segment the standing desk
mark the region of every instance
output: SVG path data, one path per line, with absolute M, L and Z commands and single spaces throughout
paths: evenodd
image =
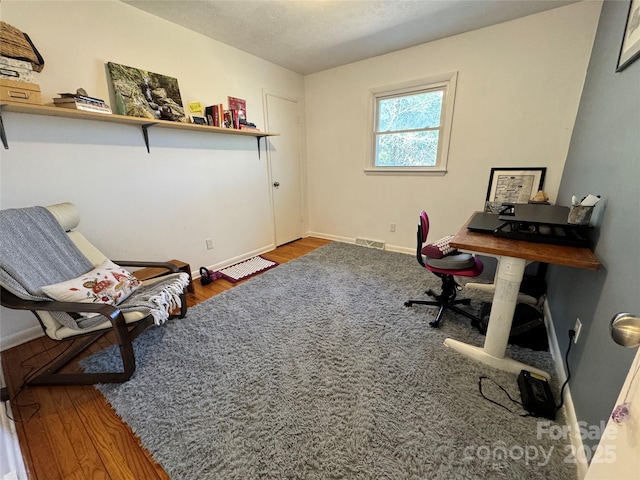
M 449 338 L 444 341 L 445 345 L 471 358 L 499 369 L 516 373 L 524 369 L 551 378 L 547 372 L 512 359 L 505 355 L 520 287 L 527 262 L 535 261 L 586 269 L 596 270 L 601 266 L 593 252 L 587 248 L 539 243 L 497 237 L 489 233 L 473 232 L 466 229 L 471 217 L 454 237 L 450 245 L 460 250 L 497 256 L 499 260 L 494 282 L 495 288 L 489 322 L 483 347 L 477 347 Z

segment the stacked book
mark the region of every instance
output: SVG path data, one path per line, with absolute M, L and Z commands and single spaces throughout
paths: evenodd
M 55 107 L 59 107 L 98 113 L 102 113 L 111 114 L 112 112 L 111 108 L 106 103 L 104 100 L 75 93 L 61 93 L 59 98 L 55 98 L 53 99 Z
M 205 114 L 208 124 L 215 127 L 236 129 L 258 131 L 256 125 L 246 120 L 246 100 L 235 97 L 228 97 L 229 108 L 225 110 L 223 104 L 212 105 L 205 108 Z

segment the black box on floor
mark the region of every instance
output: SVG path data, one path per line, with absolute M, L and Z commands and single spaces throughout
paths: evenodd
M 520 389 L 522 402 L 523 406 L 528 412 L 537 417 L 547 418 L 551 420 L 555 420 L 557 410 L 548 381 L 544 377 L 528 371 L 522 370 L 518 378 L 518 384 Z

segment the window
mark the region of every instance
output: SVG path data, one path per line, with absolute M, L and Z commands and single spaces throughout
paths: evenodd
M 390 172 L 394 173 L 403 172 L 432 172 L 442 174 L 446 172 L 449 138 L 452 120 L 455 86 L 457 73 L 419 81 L 412 84 L 377 89 L 373 91 L 373 100 L 374 122 L 371 161 L 367 172 L 373 173 Z

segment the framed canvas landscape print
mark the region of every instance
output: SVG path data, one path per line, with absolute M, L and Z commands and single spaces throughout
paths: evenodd
M 107 67 L 110 75 L 114 93 L 114 99 L 112 103 L 115 113 L 128 116 L 183 122 L 188 122 L 184 109 L 178 85 L 177 79 L 164 75 L 136 68 L 108 62 Z
M 623 70 L 640 57 L 640 0 L 632 0 L 630 4 L 620 52 L 616 72 L 619 72 Z

